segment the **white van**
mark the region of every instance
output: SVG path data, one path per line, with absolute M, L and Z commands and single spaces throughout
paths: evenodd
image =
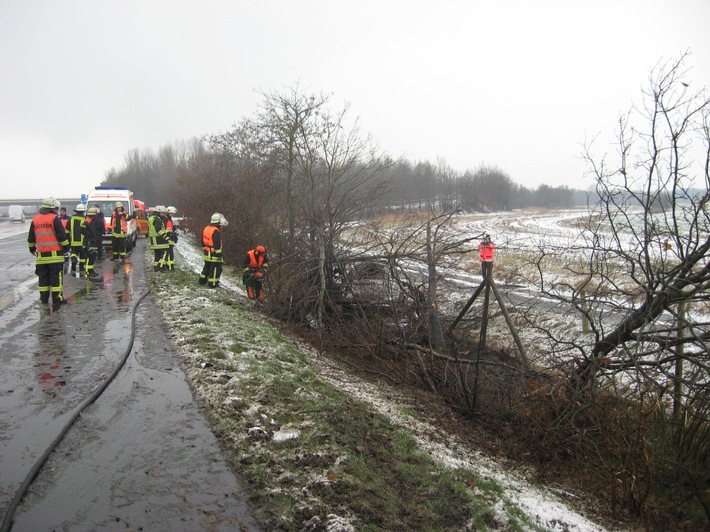
M 10 205 L 8 209 L 8 216 L 10 221 L 17 223 L 24 223 L 26 218 L 24 207 L 20 205 Z
M 125 212 L 132 216 L 134 213 L 134 202 L 133 193 L 125 187 L 115 186 L 97 186 L 94 190 L 89 193 L 87 200 L 87 208 L 97 205 L 104 215 L 105 220 L 104 235 L 102 240 L 105 245 L 110 246 L 112 242 L 111 217 L 114 210 L 116 202 L 121 202 Z M 128 221 L 128 235 L 126 243 L 126 250 L 129 251 L 136 245 L 138 235 L 136 221 L 134 217 Z

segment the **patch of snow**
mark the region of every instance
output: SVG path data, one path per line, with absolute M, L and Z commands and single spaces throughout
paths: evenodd
M 281 442 L 296 439 L 300 436 L 300 431 L 293 429 L 287 429 L 285 430 L 283 429 L 278 431 L 274 432 L 273 439 L 274 442 Z

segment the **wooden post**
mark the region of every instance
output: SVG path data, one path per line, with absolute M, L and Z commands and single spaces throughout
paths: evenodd
M 481 354 L 486 344 L 486 340 L 487 330 L 490 287 L 489 278 L 490 280 L 490 273 L 483 280 L 481 287 L 485 286 L 484 303 L 480 333 L 475 365 L 474 372 L 473 397 L 472 400 L 472 410 L 475 410 L 477 403 L 479 370 Z
M 673 419 L 677 426 L 679 426 L 682 414 L 682 400 L 683 386 L 682 382 L 684 369 L 684 361 L 683 357 L 684 351 L 684 346 L 682 341 L 685 336 L 685 330 L 687 326 L 686 316 L 687 314 L 687 303 L 684 302 L 679 304 L 678 319 L 678 333 L 679 344 L 677 348 L 678 358 L 675 365 L 674 387 L 673 398 Z
M 526 369 L 529 369 L 529 362 L 527 358 L 525 349 L 505 305 L 498 291 L 493 279 L 491 278 L 489 283 L 493 291 L 509 328 L 520 353 L 521 358 Z
M 477 288 L 467 302 L 454 321 L 453 321 L 448 330 L 448 334 L 451 334 L 453 330 L 469 309 L 482 290 L 486 284 L 485 279 L 483 281 Z
M 479 341 L 479 352 L 486 347 L 487 328 L 489 312 L 490 292 L 490 281 L 491 277 L 489 272 L 489 274 L 484 280 L 485 288 L 483 309 L 482 314 L 482 318 Z

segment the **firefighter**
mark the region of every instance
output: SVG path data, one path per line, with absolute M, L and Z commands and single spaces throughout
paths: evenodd
M 243 261 L 243 283 L 246 288 L 249 299 L 263 300 L 264 296 L 263 284 L 266 278 L 266 271 L 268 267 L 268 261 L 266 249 L 260 245 L 245 254 Z
M 227 220 L 219 213 L 214 213 L 211 217 L 209 225 L 204 228 L 202 235 L 202 240 L 204 259 L 204 266 L 198 280 L 199 284 L 208 286 L 208 288 L 216 288 L 219 284 L 220 279 L 223 267 L 223 252 L 221 228 L 228 225 Z
M 70 253 L 71 267 L 71 271 L 72 275 L 81 276 L 85 269 L 85 264 L 86 256 L 83 247 L 83 236 L 81 230 L 81 226 L 85 218 L 86 206 L 82 203 L 78 203 L 74 209 L 74 213 L 71 217 L 67 226 L 71 249 Z
M 48 303 L 51 295 L 53 307 L 56 308 L 66 301 L 63 296 L 63 277 L 64 255 L 70 248 L 70 243 L 62 224 L 54 209 L 56 201 L 52 198 L 47 198 L 43 200 L 38 214 L 33 219 L 29 229 L 28 240 L 29 251 L 36 257 L 36 267 L 35 272 L 38 277 L 39 285 L 40 301 L 44 304 Z
M 154 208 L 153 213 L 149 219 L 149 231 L 150 247 L 154 252 L 154 271 L 167 271 L 167 254 L 169 250 L 168 230 L 165 226 L 165 222 L 163 215 L 166 211 L 165 206 L 159 205 Z
M 60 207 L 59 212 L 59 218 L 66 232 L 70 218 L 67 214 L 67 212 L 66 207 Z
M 98 273 L 94 269 L 96 261 L 98 257 L 98 251 L 101 241 L 103 233 L 102 228 L 100 225 L 99 216 L 100 210 L 96 207 L 90 207 L 87 211 L 87 215 L 81 224 L 80 229 L 83 241 L 83 245 L 85 260 L 85 279 L 95 279 L 99 277 Z
M 496 247 L 494 243 L 492 243 L 491 238 L 488 234 L 485 234 L 483 239 L 478 246 L 481 263 L 482 273 L 482 278 L 486 279 L 487 275 L 492 272 L 494 259 L 494 251 Z
M 96 213 L 95 218 L 96 222 L 95 227 L 97 236 L 96 249 L 96 260 L 102 261 L 104 253 L 103 244 L 103 236 L 106 232 L 105 221 L 105 216 L 101 209 L 101 207 L 98 203 L 94 203 L 94 208 L 96 209 Z
M 112 254 L 111 261 L 117 261 L 124 262 L 127 256 L 127 252 L 128 222 L 132 217 L 125 211 L 122 202 L 116 202 L 114 210 L 111 217 L 112 243 Z
M 165 226 L 168 231 L 168 235 L 169 245 L 166 264 L 167 264 L 167 270 L 170 271 L 174 270 L 174 247 L 178 240 L 177 232 L 178 228 L 172 216 L 177 213 L 177 209 L 170 205 L 166 210 Z

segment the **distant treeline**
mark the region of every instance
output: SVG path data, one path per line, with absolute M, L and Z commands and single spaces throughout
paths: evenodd
M 414 163 L 405 159 L 400 159 L 383 170 L 383 179 L 389 185 L 386 193 L 382 194 L 371 207 L 377 211 L 394 210 L 414 211 L 433 204 L 444 210 L 460 209 L 466 211 L 485 212 L 509 210 L 529 207 L 564 208 L 588 205 L 590 192 L 562 186 L 556 187 L 544 185 L 531 189 L 517 183 L 503 171 L 493 166 L 482 166 L 474 171 L 468 170 L 462 174 L 440 161 L 435 164 L 427 161 Z M 176 186 L 180 173 L 184 176 L 191 174 L 185 171 L 196 154 L 208 149 L 202 141 L 195 139 L 189 141 L 165 145 L 157 151 L 133 149 L 127 153 L 122 167 L 110 169 L 101 185 L 117 185 L 129 187 L 136 196 L 150 206 L 159 204 L 172 205 L 180 209 L 180 195 Z
M 567 186 L 553 187 L 546 185 L 541 185 L 535 189 L 530 189 L 517 183 L 503 171 L 493 166 L 482 166 L 474 171 L 468 170 L 462 174 L 451 169 L 444 163 L 440 162 L 435 165 L 429 162 L 421 162 L 414 164 L 406 160 L 400 160 L 387 170 L 391 187 L 390 192 L 381 200 L 389 206 L 409 210 L 418 208 L 434 202 L 443 210 L 459 209 L 479 212 L 502 211 L 530 207 L 559 208 L 587 205 L 589 192 L 571 189 Z

